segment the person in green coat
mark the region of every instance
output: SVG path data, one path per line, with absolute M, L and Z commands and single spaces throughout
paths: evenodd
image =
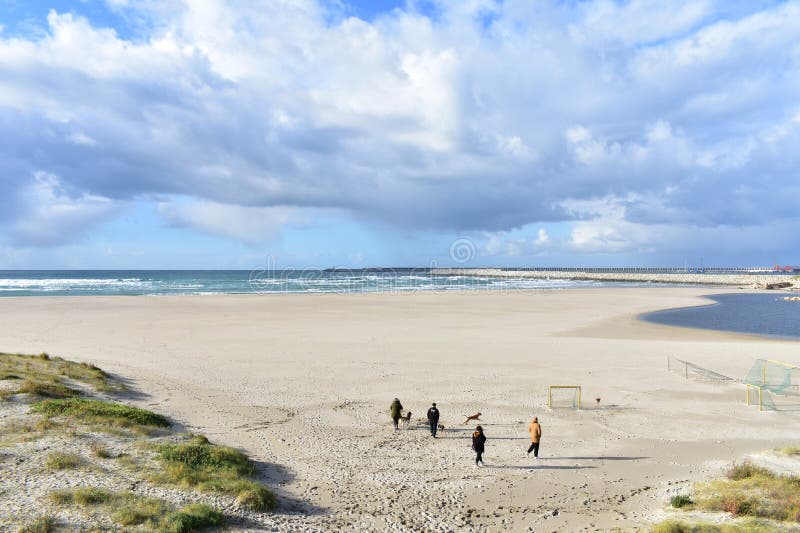
M 391 418 L 392 418 L 395 431 L 398 430 L 399 421 L 400 417 L 401 419 L 403 407 L 401 403 L 398 398 L 395 398 L 392 403 L 390 407 Z

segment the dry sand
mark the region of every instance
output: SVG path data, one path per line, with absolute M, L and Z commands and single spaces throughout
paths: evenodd
M 282 498 L 282 510 L 253 524 L 253 529 L 339 529 L 572 531 L 642 527 L 664 515 L 666 499 L 692 481 L 712 477 L 732 461 L 774 447 L 796 445 L 800 433 L 797 412 L 762 413 L 744 405 L 742 387 L 687 381 L 665 369 L 670 354 L 734 377 L 742 377 L 758 356 L 793 361 L 800 359 L 800 344 L 719 333 L 656 326 L 635 320 L 644 311 L 707 303 L 701 296 L 721 290 L 686 288 L 603 289 L 559 291 L 324 295 L 252 295 L 145 297 L 4 298 L 0 314 L 0 351 L 53 354 L 95 364 L 132 380 L 132 386 L 147 395 L 138 404 L 170 416 L 217 441 L 243 448 L 262 464 L 266 480 Z M 486 468 L 476 469 L 462 415 L 480 410 L 487 437 Z M 585 410 L 546 409 L 548 384 L 581 384 Z M 414 413 L 410 429 L 393 432 L 387 408 L 395 395 Z M 539 415 L 544 434 L 538 462 L 526 457 L 527 425 L 532 415 Z M 432 400 L 438 402 L 446 428 L 439 439 L 431 439 L 421 419 Z

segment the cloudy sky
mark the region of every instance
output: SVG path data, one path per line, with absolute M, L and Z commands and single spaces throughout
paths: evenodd
M 464 265 L 569 265 L 800 264 L 800 1 L 732 0 L 430 0 L 278 0 L 258 1 L 87 0 L 0 0 L 0 268 L 251 268 L 269 257 L 279 267 L 454 264 L 451 243 L 468 241 L 476 251 Z

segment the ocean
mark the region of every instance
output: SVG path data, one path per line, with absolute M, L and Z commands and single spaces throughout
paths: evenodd
M 195 295 L 266 293 L 346 293 L 424 291 L 545 289 L 562 289 L 613 286 L 634 286 L 637 284 L 586 281 L 520 279 L 462 276 L 431 275 L 426 269 L 365 269 L 361 270 L 275 270 L 231 271 L 211 270 L 194 271 L 184 270 L 98 270 L 76 271 L 6 270 L 0 272 L 0 296 L 44 296 Z

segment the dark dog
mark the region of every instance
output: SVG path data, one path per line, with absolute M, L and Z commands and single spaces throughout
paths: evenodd
M 467 424 L 471 421 L 475 420 L 476 421 L 480 420 L 479 416 L 480 417 L 482 413 L 479 412 L 473 415 L 464 415 L 466 418 L 463 424 Z
M 401 416 L 400 421 L 401 421 L 403 426 L 405 427 L 409 424 L 411 419 L 412 413 L 410 410 L 405 416 Z
M 437 425 L 438 431 L 443 431 L 445 430 L 445 426 L 443 424 L 439 424 Z

